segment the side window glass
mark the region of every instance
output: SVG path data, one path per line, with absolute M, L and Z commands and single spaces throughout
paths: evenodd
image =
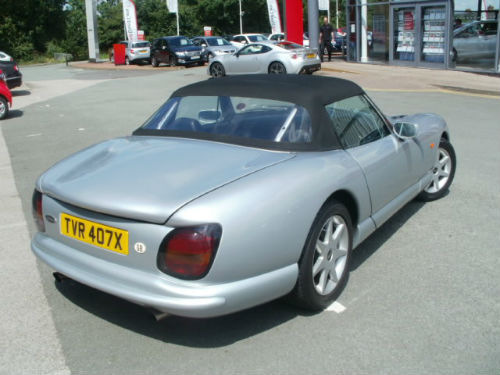
M 254 53 L 253 46 L 251 45 L 252 46 L 247 46 L 242 48 L 239 53 L 239 55 L 249 55 Z
M 390 134 L 388 128 L 383 120 L 365 97 L 361 95 L 352 97 L 329 104 L 325 108 L 332 122 L 334 129 L 344 148 L 351 148 L 366 144 L 380 139 Z

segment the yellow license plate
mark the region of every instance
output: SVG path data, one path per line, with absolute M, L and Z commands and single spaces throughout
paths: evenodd
M 141 50 L 138 52 L 142 53 L 146 53 L 148 51 L 146 50 Z
M 108 226 L 63 213 L 60 213 L 60 230 L 61 234 L 74 239 L 111 251 L 117 252 L 124 255 L 128 255 L 129 251 L 128 246 L 128 231 Z
M 316 55 L 314 54 L 307 54 L 307 58 L 315 58 Z

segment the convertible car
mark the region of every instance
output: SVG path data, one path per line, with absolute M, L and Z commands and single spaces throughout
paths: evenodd
M 189 317 L 213 317 L 238 311 L 285 296 L 302 308 L 320 310 L 330 305 L 340 293 L 347 279 L 351 251 L 414 197 L 428 202 L 446 195 L 454 176 L 456 160 L 447 125 L 440 116 L 429 113 L 387 118 L 357 84 L 346 80 L 315 76 L 251 75 L 204 81 L 178 89 L 147 121 L 130 136 L 109 140 L 85 149 L 59 162 L 39 177 L 33 196 L 33 211 L 38 230 L 32 241 L 32 251 L 55 270 L 56 279 L 69 278 L 159 312 Z

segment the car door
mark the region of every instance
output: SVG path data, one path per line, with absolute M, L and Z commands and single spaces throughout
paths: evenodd
M 363 171 L 370 194 L 372 209 L 372 216 L 377 226 L 382 224 L 409 200 L 413 198 L 419 191 L 418 182 L 423 175 L 422 168 L 424 156 L 417 143 L 413 139 L 402 140 L 394 135 L 386 122 L 367 97 L 363 95 L 355 96 L 330 104 L 326 106 L 336 133 L 345 150 L 359 165 Z
M 259 56 L 262 52 L 264 46 L 259 44 L 250 44 L 250 45 L 243 47 L 234 57 L 226 70 L 229 74 L 242 74 L 257 73 L 260 69 Z

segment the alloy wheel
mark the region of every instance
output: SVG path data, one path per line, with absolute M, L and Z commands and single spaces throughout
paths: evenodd
M 269 68 L 269 73 L 272 74 L 286 74 L 286 69 L 283 64 L 277 62 L 273 62 Z
M 452 159 L 448 151 L 443 148 L 439 148 L 439 154 L 438 159 L 434 166 L 433 171 L 433 177 L 431 182 L 424 190 L 425 192 L 433 194 L 439 191 L 447 184 L 452 168 Z
M 314 288 L 321 295 L 327 295 L 333 291 L 344 273 L 346 269 L 347 256 L 349 245 L 349 237 L 348 228 L 345 220 L 339 215 L 334 215 L 326 220 L 320 232 L 316 242 L 315 252 L 312 264 L 313 264 L 312 273 Z

